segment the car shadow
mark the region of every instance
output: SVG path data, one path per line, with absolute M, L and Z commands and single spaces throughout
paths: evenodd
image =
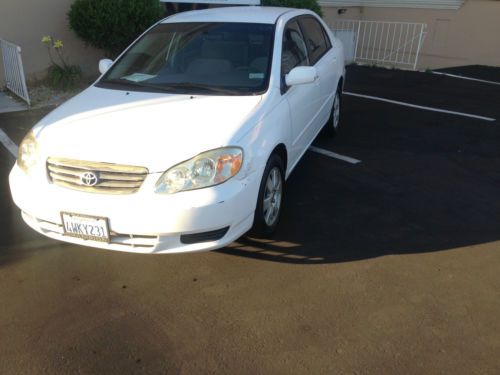
M 446 159 L 421 156 L 387 160 L 376 160 L 354 167 L 308 152 L 289 179 L 280 225 L 271 240 L 256 239 L 246 236 L 218 252 L 262 260 L 298 264 L 319 264 L 354 261 L 395 254 L 408 254 L 438 251 L 491 242 L 500 240 L 500 201 L 497 196 L 500 183 L 500 173 L 486 174 L 484 169 L 465 168 L 467 163 L 480 164 L 477 160 Z

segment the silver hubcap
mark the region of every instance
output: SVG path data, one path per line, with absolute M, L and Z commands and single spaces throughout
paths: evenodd
M 335 95 L 333 107 L 333 125 L 334 129 L 337 129 L 339 122 L 340 114 L 340 110 L 339 95 L 337 92 Z
M 274 167 L 268 175 L 265 187 L 263 202 L 263 212 L 265 221 L 268 226 L 272 226 L 276 221 L 278 217 L 280 210 L 282 194 L 282 179 L 281 174 L 278 168 Z

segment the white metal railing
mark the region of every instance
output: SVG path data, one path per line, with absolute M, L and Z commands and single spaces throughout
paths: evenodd
M 340 40 L 341 39 L 348 53 L 350 48 L 353 52 L 352 61 L 364 63 L 370 63 L 382 65 L 389 65 L 407 68 L 416 69 L 420 51 L 426 35 L 426 24 L 420 23 L 375 21 L 353 20 L 336 20 L 329 26 Z M 349 54 L 346 54 L 346 60 L 349 61 Z
M 21 56 L 21 47 L 0 38 L 0 44 L 2 55 L 5 75 L 6 87 L 15 94 L 24 100 L 30 105 L 29 95 L 25 79 L 24 71 Z

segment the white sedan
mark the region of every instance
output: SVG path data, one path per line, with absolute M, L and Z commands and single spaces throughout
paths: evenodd
M 345 71 L 342 45 L 319 17 L 307 10 L 264 7 L 227 7 L 178 14 L 164 19 L 150 28 L 114 61 L 101 60 L 99 66 L 102 75 L 93 85 L 46 116 L 29 132 L 20 145 L 17 162 L 10 174 L 10 184 L 13 198 L 27 224 L 37 231 L 54 239 L 107 249 L 145 253 L 168 253 L 216 249 L 227 245 L 251 229 L 259 236 L 270 236 L 277 226 L 282 208 L 284 182 L 322 128 L 334 136 L 339 123 L 340 103 Z

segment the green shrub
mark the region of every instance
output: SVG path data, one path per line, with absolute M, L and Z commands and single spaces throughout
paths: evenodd
M 72 5 L 68 13 L 70 26 L 75 33 L 88 44 L 97 48 L 103 49 L 110 58 L 114 58 L 122 51 L 136 38 L 146 29 L 161 18 L 163 13 L 159 0 L 76 0 Z
M 304 9 L 308 9 L 313 11 L 320 16 L 322 16 L 321 8 L 316 0 L 262 0 L 262 5 L 267 6 L 284 7 Z

